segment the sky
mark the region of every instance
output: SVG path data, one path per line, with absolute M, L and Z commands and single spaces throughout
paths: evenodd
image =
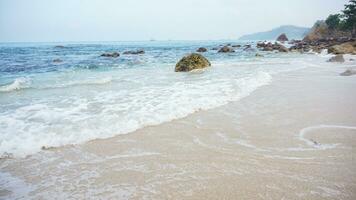
M 80 41 L 127 41 L 156 39 L 157 40 L 205 40 L 236 39 L 245 34 L 269 30 L 282 25 L 294 25 L 306 27 L 311 27 L 317 19 L 325 19 L 330 13 L 338 13 L 349 0 L 0 0 L 0 42 L 57 42 Z

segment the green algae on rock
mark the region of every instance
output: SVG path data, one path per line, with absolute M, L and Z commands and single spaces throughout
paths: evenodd
M 193 53 L 184 57 L 177 63 L 175 68 L 175 72 L 188 72 L 196 69 L 200 69 L 205 68 L 211 66 L 211 63 L 203 56 L 197 53 Z

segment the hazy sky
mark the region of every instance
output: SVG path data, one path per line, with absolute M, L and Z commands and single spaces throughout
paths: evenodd
M 326 18 L 329 14 L 339 12 L 349 0 L 0 0 L 0 42 L 34 42 L 43 41 L 47 42 L 56 41 L 112 41 L 135 40 L 147 40 L 151 39 L 164 40 L 170 39 L 177 40 L 235 39 L 244 34 L 268 30 L 278 26 L 287 24 L 311 27 L 316 20 Z

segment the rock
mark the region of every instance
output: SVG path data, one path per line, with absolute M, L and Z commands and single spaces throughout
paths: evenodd
M 57 63 L 64 62 L 60 59 L 54 59 L 53 62 L 55 63 Z
M 348 42 L 337 45 L 332 46 L 329 48 L 328 49 L 328 53 L 337 54 L 356 54 L 356 42 L 354 41 L 352 42 Z
M 264 57 L 264 56 L 258 53 L 257 54 L 256 52 L 255 57 Z
M 52 150 L 56 148 L 54 147 L 46 146 L 42 146 L 41 149 L 42 150 Z
M 285 42 L 289 40 L 288 39 L 285 33 L 281 34 L 277 39 L 277 41 L 281 42 Z
M 146 52 L 143 50 L 137 50 L 135 51 L 126 51 L 122 54 L 131 54 L 135 55 L 139 54 L 143 54 Z
M 289 50 L 289 49 L 282 45 L 278 43 L 273 44 L 269 42 L 270 43 L 258 43 L 257 46 L 259 48 L 263 48 L 262 51 L 273 51 L 275 50 L 281 52 L 288 52 Z
M 244 49 L 245 51 L 248 50 L 253 50 L 250 44 L 246 44 L 248 45 L 244 45 Z
M 213 47 L 212 50 L 219 50 L 219 47 Z
M 121 55 L 117 52 L 112 52 L 114 53 L 105 53 L 100 55 L 103 57 L 111 57 L 115 58 L 120 56 Z
M 338 55 L 334 56 L 327 61 L 328 62 L 337 62 L 341 63 L 345 62 L 343 55 Z
M 227 46 L 222 47 L 218 52 L 221 53 L 228 53 L 235 52 L 234 49 L 231 48 Z
M 199 47 L 201 48 L 197 49 L 197 52 L 207 52 L 207 49 L 203 47 Z
M 66 47 L 62 45 L 58 45 L 53 48 L 64 48 Z
M 349 76 L 356 75 L 356 70 L 354 69 L 349 69 L 344 72 L 339 75 L 343 76 Z
M 200 54 L 194 53 L 193 53 L 184 57 L 177 63 L 175 68 L 175 72 L 188 72 L 193 70 L 205 68 L 211 66 L 211 64 L 205 57 Z
M 274 50 L 273 47 L 272 47 L 266 46 L 268 47 L 265 47 L 261 50 L 264 51 L 273 51 Z
M 288 48 L 284 47 L 286 46 L 280 45 L 279 46 L 278 51 L 281 52 L 288 52 L 289 51 Z
M 233 48 L 240 48 L 242 46 L 240 45 L 232 45 Z

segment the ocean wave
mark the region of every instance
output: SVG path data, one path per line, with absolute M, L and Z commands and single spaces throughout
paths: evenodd
M 113 81 L 112 77 L 105 77 L 97 79 L 82 80 L 76 81 L 64 81 L 66 80 L 60 81 L 64 83 L 53 83 L 49 82 L 47 83 L 35 82 L 28 78 L 21 77 L 16 79 L 11 83 L 6 85 L 0 86 L 0 92 L 10 92 L 17 91 L 30 88 L 33 89 L 47 89 L 64 88 L 76 86 L 89 85 L 102 85 L 107 84 Z
M 54 85 L 45 87 L 41 87 L 38 89 L 42 89 L 59 88 L 64 88 L 73 86 L 90 85 L 102 85 L 107 84 L 113 81 L 113 78 L 111 77 L 102 77 L 104 78 L 96 79 L 92 79 L 80 81 L 69 81 L 65 83 Z
M 215 108 L 240 99 L 247 96 L 260 87 L 269 84 L 272 79 L 271 75 L 265 72 L 256 72 L 242 76 L 241 73 L 217 74 L 215 78 L 203 75 L 199 77 L 190 74 L 187 81 L 187 74 L 178 74 L 177 81 L 163 76 L 161 80 L 150 79 L 151 83 L 147 86 L 121 89 L 123 84 L 118 82 L 113 85 L 114 90 L 98 90 L 95 96 L 91 97 L 72 94 L 67 98 L 60 97 L 55 101 L 41 101 L 20 107 L 10 112 L 0 114 L 0 128 L 2 132 L 0 139 L 0 155 L 10 154 L 16 157 L 21 157 L 39 152 L 42 147 L 56 147 L 69 144 L 77 144 L 96 139 L 108 138 L 120 134 L 126 134 L 147 126 L 156 125 L 173 120 L 185 117 L 197 111 Z M 106 84 L 112 80 L 108 78 L 89 82 L 85 84 Z M 169 81 L 173 84 L 162 83 L 162 81 Z
M 0 92 L 8 92 L 20 90 L 29 87 L 31 83 L 31 80 L 28 78 L 22 77 L 20 78 L 16 78 L 12 83 L 5 85 L 1 86 L 0 88 Z

